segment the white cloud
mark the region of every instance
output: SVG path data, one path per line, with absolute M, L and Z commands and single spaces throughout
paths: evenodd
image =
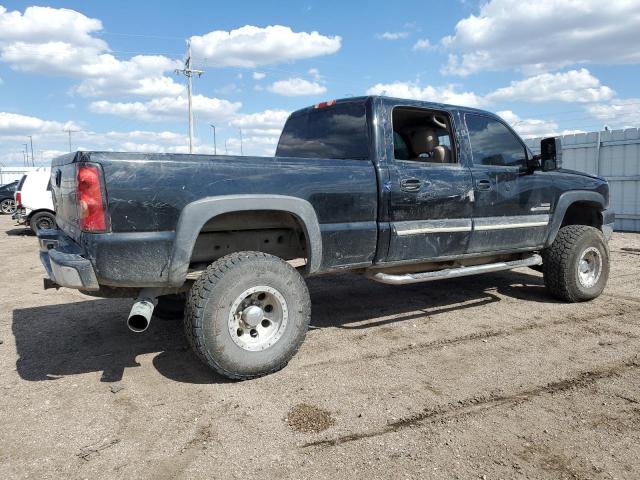
M 293 96 L 316 95 L 324 94 L 328 90 L 323 86 L 316 82 L 311 82 L 301 78 L 296 77 L 285 80 L 275 81 L 269 88 L 270 91 L 279 95 L 286 96 Z
M 107 114 L 147 121 L 159 121 L 172 120 L 178 118 L 184 118 L 188 110 L 188 101 L 186 97 L 180 96 L 176 97 L 167 97 L 155 98 L 145 102 L 112 102 L 104 100 L 90 103 L 89 109 L 95 113 Z M 241 102 L 231 102 L 227 100 L 207 97 L 202 95 L 193 95 L 193 114 L 203 116 L 214 121 L 229 119 L 241 108 Z
M 245 155 L 268 156 L 273 156 L 279 139 L 278 136 L 271 137 L 255 136 L 242 137 L 242 153 Z M 227 147 L 229 155 L 240 155 L 240 139 L 236 137 L 227 139 Z M 219 145 L 218 150 L 219 152 L 224 151 Z
M 193 55 L 199 63 L 203 61 L 208 65 L 219 67 L 242 67 L 251 68 L 261 65 L 265 65 L 332 54 L 338 51 L 341 46 L 341 36 L 324 36 L 316 31 L 310 32 L 295 32 L 289 27 L 280 25 L 268 26 L 263 28 L 250 25 L 245 26 L 231 31 L 213 31 L 204 35 L 191 37 Z
M 0 136 L 7 137 L 31 135 L 41 133 L 61 133 L 66 129 L 70 129 L 75 130 L 79 128 L 77 124 L 71 121 L 63 122 L 44 120 L 36 117 L 6 112 L 0 112 Z
M 249 114 L 242 114 L 232 120 L 228 123 L 235 128 L 240 128 L 249 135 L 260 136 L 267 136 L 278 137 L 288 117 L 290 112 L 283 110 L 264 110 L 266 111 Z
M 636 47 L 640 41 L 640 0 L 611 0 L 604 4 L 598 0 L 538 0 L 534 2 L 524 2 L 520 0 L 491 0 L 482 4 L 478 15 L 472 15 L 459 21 L 455 28 L 455 33 L 442 39 L 443 45 L 452 51 L 448 63 L 443 69 L 444 73 L 466 75 L 484 70 L 519 68 L 529 71 L 554 68 L 583 63 L 618 64 L 640 63 L 640 50 Z
M 80 83 L 72 90 L 84 96 L 125 94 L 146 96 L 175 95 L 182 93 L 185 88 L 163 73 L 178 67 L 180 62 L 161 55 L 138 55 L 126 60 L 119 59 L 110 53 L 107 43 L 91 35 L 103 29 L 101 22 L 73 10 L 44 7 L 28 7 L 23 14 L 18 11 L 10 12 L 0 6 L 0 60 L 9 64 L 14 70 L 52 75 L 62 75 L 80 79 Z
M 215 89 L 214 91 L 219 94 L 226 95 L 238 94 L 242 92 L 242 89 L 234 82 L 227 84 Z
M 423 87 L 416 83 L 412 82 L 396 82 L 388 84 L 378 83 L 366 91 L 367 95 L 384 95 L 394 97 L 452 104 L 473 107 L 483 106 L 486 102 L 483 97 L 471 92 L 457 92 L 455 86 L 451 85 L 436 87 L 430 85 Z
M 253 74 L 252 75 L 254 80 L 261 80 L 265 78 L 266 76 L 266 74 L 262 72 L 253 72 Z
M 559 131 L 558 123 L 536 119 L 523 119 L 510 110 L 505 111 L 497 112 L 498 115 L 511 125 L 511 126 L 518 134 L 524 138 L 551 136 L 557 135 Z
M 511 82 L 509 86 L 500 88 L 483 96 L 470 91 L 458 93 L 456 85 L 436 86 L 421 86 L 416 82 L 396 82 L 388 84 L 377 84 L 367 90 L 367 94 L 374 95 L 386 95 L 390 96 L 476 107 L 503 102 L 515 101 L 534 102 L 548 102 L 552 101 L 590 103 L 608 100 L 614 97 L 615 93 L 611 88 L 601 85 L 600 80 L 591 74 L 588 70 L 584 68 L 555 74 L 546 73 Z
M 17 11 L 10 12 L 4 7 L 0 5 L 0 42 L 24 42 L 33 43 L 62 42 L 82 46 L 88 46 L 105 50 L 106 46 L 103 40 L 90 36 L 91 33 L 102 30 L 102 24 L 99 20 L 89 18 L 80 13 L 73 10 L 34 6 L 26 8 L 24 14 Z
M 377 38 L 387 40 L 397 40 L 402 39 L 408 37 L 409 33 L 409 32 L 404 31 L 401 31 L 397 32 L 385 32 L 381 34 L 376 34 Z
M 616 94 L 611 88 L 601 85 L 600 81 L 585 68 L 561 73 L 546 73 L 516 81 L 512 81 L 508 87 L 500 88 L 488 95 L 487 99 L 491 101 L 515 101 L 540 102 L 552 101 L 573 102 L 596 102 L 612 98 Z
M 308 70 L 308 73 L 314 81 L 318 82 L 322 80 L 322 76 L 320 75 L 319 70 L 315 68 L 312 68 Z
M 424 50 L 428 50 L 432 48 L 430 41 L 427 39 L 418 39 L 412 48 L 415 51 Z
M 586 106 L 586 109 L 589 114 L 604 124 L 608 124 L 611 128 L 636 127 L 640 124 L 640 98 L 629 98 L 627 99 L 619 99 L 606 103 L 595 104 Z

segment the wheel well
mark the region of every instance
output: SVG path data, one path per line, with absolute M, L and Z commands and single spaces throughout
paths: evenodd
M 32 218 L 35 214 L 42 213 L 44 212 L 53 215 L 55 218 L 55 212 L 48 209 L 37 209 L 39 210 L 35 210 L 31 211 L 28 217 L 28 219 Z
M 305 229 L 301 221 L 293 214 L 281 211 L 259 210 L 232 212 L 219 215 L 206 222 L 198 234 L 190 259 L 190 264 L 209 263 L 227 254 L 239 251 L 258 251 L 271 254 L 287 260 L 300 259 L 307 259 L 308 241 Z
M 571 204 L 565 213 L 561 227 L 569 225 L 585 225 L 600 228 L 602 227 L 601 207 L 599 205 L 589 202 L 584 202 L 580 201 Z

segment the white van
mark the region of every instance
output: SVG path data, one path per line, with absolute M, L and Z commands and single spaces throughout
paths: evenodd
M 25 179 L 21 186 L 19 207 L 20 215 L 18 221 L 30 227 L 36 234 L 38 229 L 48 229 L 55 228 L 55 214 L 51 192 L 50 173 L 50 168 L 43 167 L 27 174 Z

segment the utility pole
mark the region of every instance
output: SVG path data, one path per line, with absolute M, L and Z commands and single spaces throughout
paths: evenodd
M 30 135 L 27 137 L 30 139 L 31 153 L 32 166 L 35 166 L 34 154 L 33 147 L 33 143 L 32 136 Z
M 242 130 L 243 129 L 239 128 L 240 140 L 240 153 L 242 157 L 243 155 L 243 145 Z
M 213 128 L 214 147 L 214 155 L 217 155 L 216 135 L 216 126 L 212 124 L 209 125 Z
M 25 148 L 25 159 L 26 165 L 28 168 L 29 164 L 29 155 L 28 144 L 26 143 L 24 144 L 23 144 Z
M 78 132 L 78 130 L 66 129 L 62 131 L 69 133 L 68 134 L 69 152 L 73 151 L 72 150 L 71 137 L 72 132 Z
M 197 74 L 199 78 L 205 71 L 192 69 L 191 44 L 190 38 L 187 42 L 188 50 L 184 68 L 175 70 L 175 74 L 184 74 L 187 78 L 188 109 L 189 125 L 189 153 L 193 153 L 193 127 L 192 104 L 192 78 L 193 74 Z

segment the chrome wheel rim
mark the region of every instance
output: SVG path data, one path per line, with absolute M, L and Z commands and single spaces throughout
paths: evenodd
M 581 285 L 586 288 L 590 288 L 597 284 L 602 271 L 602 258 L 599 250 L 594 247 L 589 247 L 582 252 L 577 268 L 578 274 L 578 279 Z
M 279 291 L 271 287 L 265 286 L 257 286 L 248 289 L 241 293 L 231 305 L 228 321 L 228 331 L 235 344 L 245 350 L 252 351 L 262 351 L 274 345 L 281 337 L 285 330 L 288 319 L 288 309 L 285 299 Z
M 16 208 L 15 201 L 8 199 L 7 199 L 0 204 L 1 213 L 10 214 L 14 212 Z

